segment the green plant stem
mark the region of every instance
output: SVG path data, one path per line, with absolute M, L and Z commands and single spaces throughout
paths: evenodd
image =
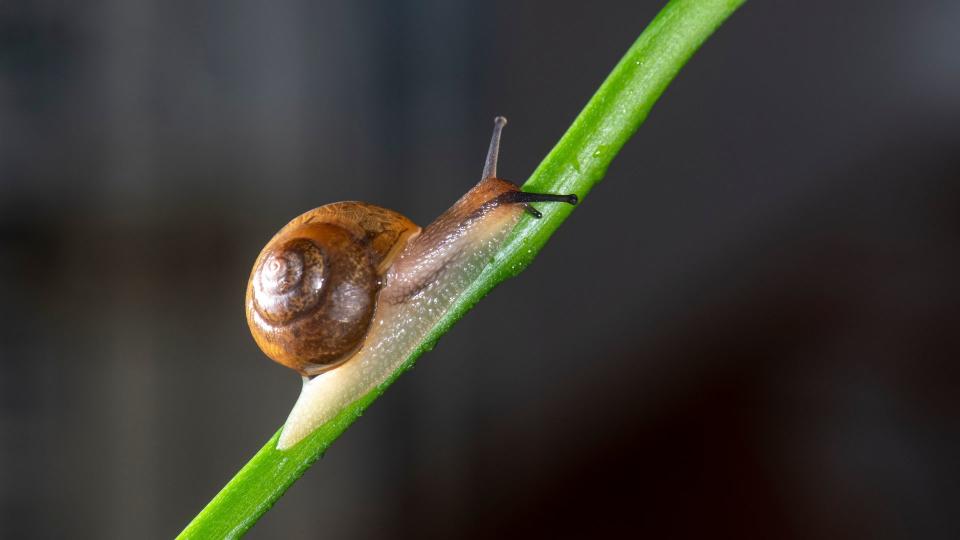
M 603 178 L 610 163 L 646 117 L 655 102 L 682 67 L 705 40 L 745 0 L 671 0 L 660 12 L 630 48 L 558 143 L 522 187 L 526 192 L 577 193 L 581 200 Z M 458 298 L 451 309 L 401 367 L 376 389 L 350 405 L 336 417 L 293 448 L 286 451 L 276 450 L 277 432 L 181 533 L 180 538 L 237 538 L 244 534 L 402 372 L 410 368 L 419 356 L 431 348 L 444 333 L 496 285 L 522 271 L 531 261 L 573 209 L 564 205 L 551 205 L 540 220 L 524 218 L 477 280 Z

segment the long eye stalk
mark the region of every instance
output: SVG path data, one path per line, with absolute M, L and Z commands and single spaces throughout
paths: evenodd
M 494 120 L 495 124 L 488 151 L 483 171 L 481 180 L 497 177 L 497 164 L 501 135 L 504 127 L 507 123 L 507 119 L 502 116 L 497 116 Z

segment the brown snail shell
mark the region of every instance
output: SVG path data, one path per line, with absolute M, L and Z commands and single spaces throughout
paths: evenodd
M 279 231 L 263 249 L 255 262 L 248 284 L 246 298 L 246 317 L 256 342 L 268 357 L 307 376 L 318 374 L 343 362 L 360 346 L 372 319 L 385 270 L 411 237 L 419 233 L 420 228 L 400 214 L 374 205 L 358 202 L 340 202 L 313 209 L 296 218 Z

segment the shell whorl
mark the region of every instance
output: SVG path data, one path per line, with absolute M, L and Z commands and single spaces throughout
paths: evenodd
M 274 251 L 269 252 L 263 260 L 259 272 L 254 272 L 253 299 L 257 312 L 267 321 L 273 324 L 281 324 L 289 322 L 301 314 L 316 307 L 320 300 L 327 275 L 322 253 L 319 247 L 310 240 L 303 238 L 297 238 L 287 242 Z
M 407 240 L 419 232 L 419 228 L 401 215 L 385 209 L 361 203 L 337 203 L 312 210 L 293 220 L 270 241 L 257 258 L 248 283 L 246 305 L 247 320 L 255 340 L 266 355 L 275 361 L 308 376 L 325 371 L 347 360 L 362 344 L 374 315 L 384 269 Z

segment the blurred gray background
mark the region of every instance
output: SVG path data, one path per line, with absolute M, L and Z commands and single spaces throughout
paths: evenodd
M 251 532 L 250 538 L 729 537 L 752 538 L 957 538 L 960 533 L 960 127 L 960 4 L 954 0 L 814 2 L 752 0 L 696 54 L 597 187 L 526 272 L 495 290 L 365 414 Z M 280 425 L 299 391 L 299 377 L 266 360 L 249 337 L 241 304 L 252 259 L 280 225 L 306 209 L 336 200 L 364 200 L 398 210 L 427 224 L 478 179 L 494 114 L 508 115 L 500 173 L 522 182 L 557 140 L 602 79 L 659 8 L 662 2 L 305 2 L 178 2 L 116 0 L 104 2 L 4 2 L 0 16 L 0 538 L 168 538 L 176 534 Z

